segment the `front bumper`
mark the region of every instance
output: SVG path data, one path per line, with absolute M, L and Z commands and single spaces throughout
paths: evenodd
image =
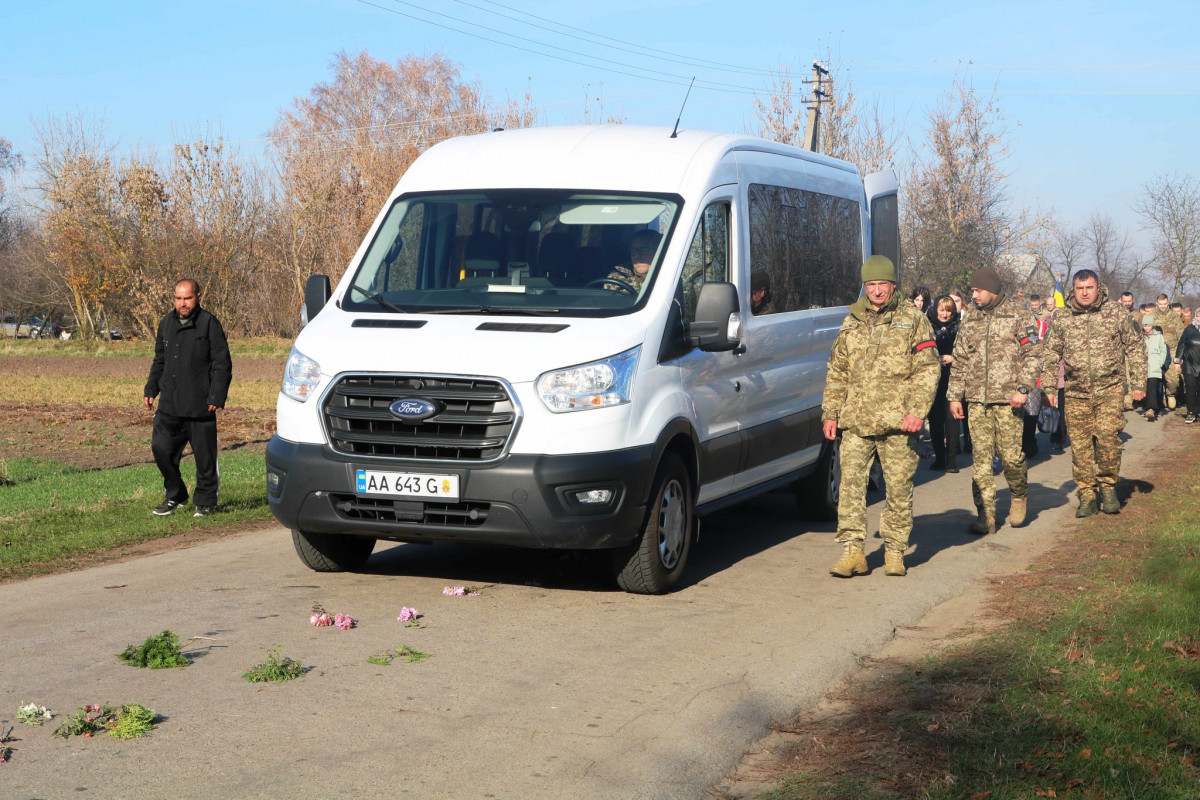
M 654 450 L 653 445 L 608 452 L 551 456 L 511 454 L 493 464 L 472 465 L 366 460 L 337 453 L 323 445 L 296 443 L 274 436 L 267 445 L 266 462 L 268 474 L 268 499 L 273 515 L 283 526 L 311 533 L 356 534 L 407 542 L 446 540 L 540 548 L 596 549 L 617 547 L 635 540 L 641 530 L 652 477 Z M 461 499 L 454 503 L 413 500 L 397 501 L 360 497 L 355 495 L 355 472 L 359 468 L 395 471 L 432 472 L 459 475 Z M 612 501 L 600 507 L 579 504 L 574 492 L 596 488 L 612 489 Z

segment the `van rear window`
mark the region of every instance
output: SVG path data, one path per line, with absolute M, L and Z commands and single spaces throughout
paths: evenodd
M 502 190 L 400 196 L 385 216 L 354 275 L 351 289 L 342 300 L 344 309 L 414 313 L 484 313 L 577 316 L 614 316 L 639 308 L 655 280 L 681 203 L 679 197 L 611 194 L 557 190 Z

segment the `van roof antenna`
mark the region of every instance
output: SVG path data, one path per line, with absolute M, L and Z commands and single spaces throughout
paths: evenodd
M 683 110 L 686 105 L 687 100 L 690 95 L 690 92 L 695 80 L 694 75 L 690 84 L 682 105 L 673 131 L 669 138 L 677 138 L 678 127 L 682 116 Z

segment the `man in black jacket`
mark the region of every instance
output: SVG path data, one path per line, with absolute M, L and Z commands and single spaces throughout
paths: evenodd
M 212 314 L 200 307 L 201 289 L 194 279 L 181 279 L 174 288 L 174 309 L 163 318 L 158 327 L 154 358 L 144 392 L 146 409 L 153 409 L 154 397 L 161 395 L 159 408 L 154 417 L 152 451 L 164 481 L 165 500 L 153 509 L 155 515 L 167 516 L 188 501 L 188 491 L 181 477 L 179 466 L 185 445 L 190 443 L 196 463 L 195 517 L 204 517 L 215 511 L 218 500 L 219 475 L 217 465 L 217 409 L 224 408 L 232 376 L 232 364 L 226 336 L 220 323 Z

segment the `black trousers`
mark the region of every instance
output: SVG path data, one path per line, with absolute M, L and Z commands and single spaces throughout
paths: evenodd
M 1063 447 L 1065 443 L 1066 435 L 1066 429 L 1064 408 L 1065 402 L 1065 389 L 1059 388 L 1057 391 L 1057 403 L 1056 407 L 1059 412 L 1059 420 L 1056 429 L 1051 433 L 1050 438 L 1052 446 Z
M 1185 372 L 1183 377 L 1186 391 L 1186 402 L 1188 414 L 1193 415 L 1200 415 L 1200 375 L 1192 375 Z
M 152 452 L 163 479 L 166 498 L 183 504 L 188 501 L 188 490 L 182 479 L 179 466 L 185 446 L 190 443 L 196 464 L 196 485 L 194 495 L 194 503 L 199 506 L 216 506 L 218 501 L 219 475 L 217 460 L 217 424 L 215 416 L 200 418 L 175 417 L 160 410 L 154 416 L 152 439 Z
M 1153 410 L 1156 414 L 1161 413 L 1163 409 L 1161 395 L 1161 390 L 1163 382 L 1163 378 L 1152 378 L 1147 378 L 1146 391 L 1146 396 L 1143 402 L 1146 410 Z
M 957 466 L 956 457 L 959 450 L 959 421 L 950 414 L 948 400 L 944 389 L 940 389 L 936 396 L 928 417 L 931 438 L 935 454 L 936 463 Z

